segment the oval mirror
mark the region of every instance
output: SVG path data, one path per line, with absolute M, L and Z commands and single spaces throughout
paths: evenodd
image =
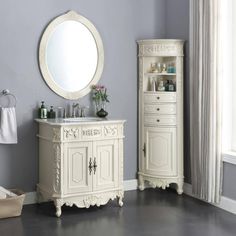
M 42 75 L 48 86 L 57 94 L 65 98 L 73 100 L 80 98 L 90 92 L 91 86 L 97 83 L 101 76 L 103 70 L 104 60 L 104 53 L 102 41 L 100 36 L 94 25 L 89 20 L 73 11 L 71 11 L 66 14 L 60 16 L 54 19 L 46 28 L 41 39 L 39 50 L 39 64 Z

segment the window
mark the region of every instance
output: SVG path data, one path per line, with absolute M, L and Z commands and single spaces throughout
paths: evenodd
M 220 19 L 222 30 L 222 44 L 223 48 L 222 53 L 222 59 L 221 61 L 223 65 L 222 71 L 223 79 L 222 83 L 223 97 L 223 128 L 222 132 L 223 150 L 225 152 L 231 151 L 236 152 L 236 0 L 222 0 L 222 9 Z

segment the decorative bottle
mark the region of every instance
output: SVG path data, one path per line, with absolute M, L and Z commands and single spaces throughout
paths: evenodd
M 47 119 L 47 110 L 44 104 L 44 101 L 41 102 L 42 104 L 40 108 L 40 119 Z
M 56 116 L 56 114 L 54 110 L 53 111 L 53 106 L 51 106 L 51 109 L 50 109 L 48 118 L 53 118 L 53 120 Z

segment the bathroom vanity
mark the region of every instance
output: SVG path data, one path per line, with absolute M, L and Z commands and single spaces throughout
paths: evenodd
M 75 117 L 77 112 L 72 112 L 72 118 L 62 119 L 45 119 L 47 120 L 36 119 L 39 125 L 39 181 L 37 188 L 39 200 L 53 200 L 56 207 L 56 214 L 59 218 L 61 214 L 61 208 L 64 204 L 68 206 L 76 205 L 78 207 L 100 206 L 105 204 L 111 199 L 118 198 L 119 205 L 123 206 L 123 130 L 124 120 L 107 120 L 94 117 Z M 102 39 L 94 24 L 86 18 L 74 11 L 70 11 L 57 17 L 50 22 L 45 29 L 40 41 L 39 50 L 39 67 L 44 80 L 51 90 L 63 98 L 75 101 L 91 92 L 93 86 L 97 84 L 101 77 L 104 64 L 104 51 Z M 75 108 L 80 105 L 76 103 L 72 107 Z
M 53 200 L 55 204 L 57 217 L 61 216 L 61 208 L 64 204 L 68 206 L 76 205 L 78 207 L 88 207 L 96 205 L 98 206 L 106 204 L 110 199 L 113 200 L 117 198 L 120 206 L 123 205 L 123 145 L 123 140 L 124 136 L 123 131 L 124 120 L 104 120 L 95 118 L 60 119 L 50 119 L 46 120 L 36 119 L 39 125 L 39 130 L 38 134 L 39 142 L 39 182 L 37 186 L 37 192 L 39 197 L 39 201 L 46 200 Z

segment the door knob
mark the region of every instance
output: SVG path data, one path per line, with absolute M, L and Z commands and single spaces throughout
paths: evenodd
M 92 164 L 92 158 L 90 158 L 89 165 L 89 175 L 91 175 L 93 167 Z
M 94 158 L 93 167 L 94 171 L 94 175 L 96 173 L 97 163 L 96 162 L 96 158 Z
M 144 143 L 143 151 L 144 153 L 144 157 L 146 157 L 146 144 Z

